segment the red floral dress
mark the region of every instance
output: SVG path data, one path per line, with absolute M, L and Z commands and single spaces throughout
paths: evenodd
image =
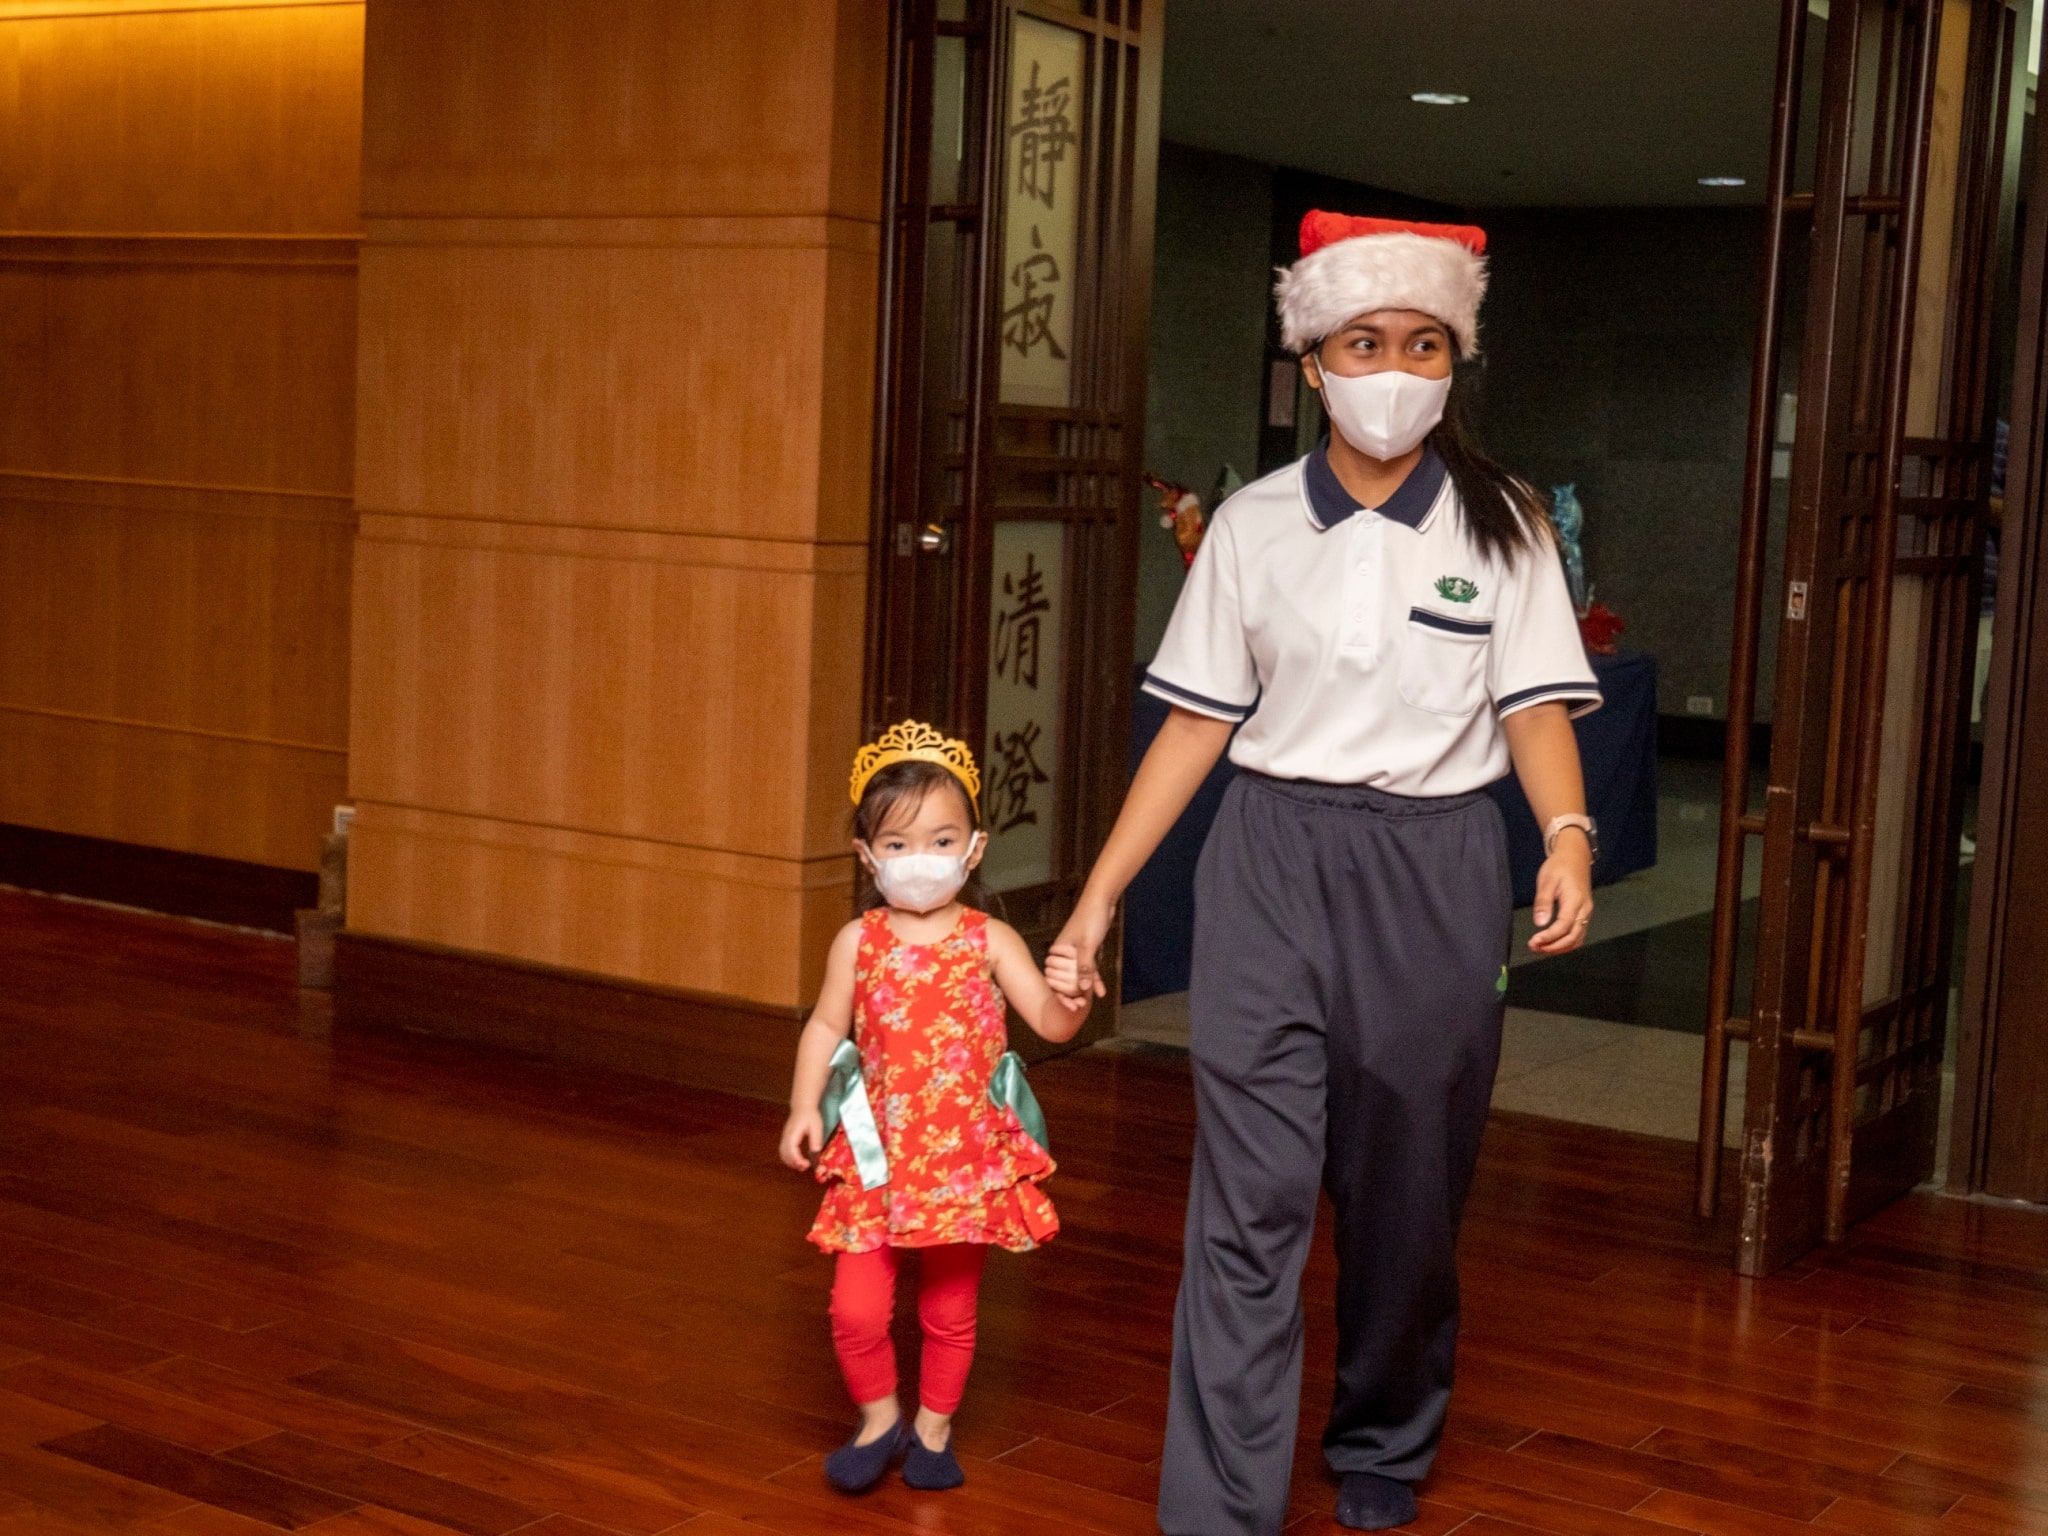
M 905 944 L 891 928 L 885 907 L 864 916 L 856 961 L 854 1033 L 861 1054 L 863 1078 L 888 1160 L 889 1183 L 865 1191 L 843 1129 L 836 1131 L 819 1160 L 816 1176 L 829 1187 L 808 1239 L 826 1251 L 864 1252 L 880 1248 L 983 1242 L 1016 1252 L 1031 1249 L 1058 1231 L 1056 1212 L 1038 1185 L 1056 1166 L 1010 1111 L 988 1098 L 992 1072 L 1007 1048 L 1006 1002 L 991 973 L 987 916 L 966 908 L 951 934 L 932 945 Z

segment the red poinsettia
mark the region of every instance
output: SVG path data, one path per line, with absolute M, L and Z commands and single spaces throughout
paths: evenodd
M 1589 652 L 1601 655 L 1615 655 L 1617 648 L 1614 637 L 1626 629 L 1625 622 L 1603 603 L 1593 602 L 1578 619 L 1583 642 Z

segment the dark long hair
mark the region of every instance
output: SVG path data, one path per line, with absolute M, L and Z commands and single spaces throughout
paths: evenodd
M 853 837 L 872 848 L 875 837 L 900 816 L 914 818 L 928 794 L 948 790 L 958 796 L 965 810 L 970 834 L 982 830 L 980 807 L 950 770 L 931 761 L 912 760 L 894 763 L 877 771 L 868 782 L 853 813 Z M 861 865 L 860 909 L 864 912 L 887 905 L 864 861 Z M 988 899 L 976 871 L 970 871 L 958 899 L 973 908 L 985 911 Z
M 1444 416 L 1427 438 L 1445 464 L 1459 497 L 1467 531 L 1482 553 L 1511 569 L 1522 555 L 1534 549 L 1551 549 L 1554 538 L 1549 512 L 1539 493 L 1488 457 L 1477 443 L 1462 403 L 1471 386 L 1461 364 L 1448 396 Z

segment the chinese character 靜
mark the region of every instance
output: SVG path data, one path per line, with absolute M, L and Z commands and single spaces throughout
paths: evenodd
M 1043 88 L 1039 83 L 1039 63 L 1033 60 L 1029 79 L 1019 94 L 1016 119 L 1009 132 L 1015 143 L 1018 192 L 1037 199 L 1049 210 L 1055 206 L 1057 167 L 1063 162 L 1068 146 L 1079 143 L 1069 118 L 1070 82 L 1066 76 Z

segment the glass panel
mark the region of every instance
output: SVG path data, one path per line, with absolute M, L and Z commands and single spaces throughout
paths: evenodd
M 969 18 L 969 0 L 938 0 L 936 16 L 940 22 L 966 22 Z
M 1064 406 L 1071 402 L 1071 352 L 1074 324 L 1073 279 L 1079 230 L 1080 188 L 1077 127 L 1084 80 L 1085 37 L 1076 31 L 1021 14 L 1014 17 L 1006 115 L 1001 401 L 1013 404 Z
M 984 814 L 992 842 L 980 870 L 987 889 L 1000 892 L 1040 884 L 1054 877 L 1054 833 L 1062 691 L 1061 638 L 1063 621 L 1065 528 L 1059 521 L 1004 521 L 994 526 L 991 592 L 986 751 L 983 758 Z
M 959 202 L 965 139 L 965 112 L 967 65 L 967 40 L 957 36 L 937 37 L 933 66 L 933 123 L 932 127 L 930 201 L 936 205 Z

